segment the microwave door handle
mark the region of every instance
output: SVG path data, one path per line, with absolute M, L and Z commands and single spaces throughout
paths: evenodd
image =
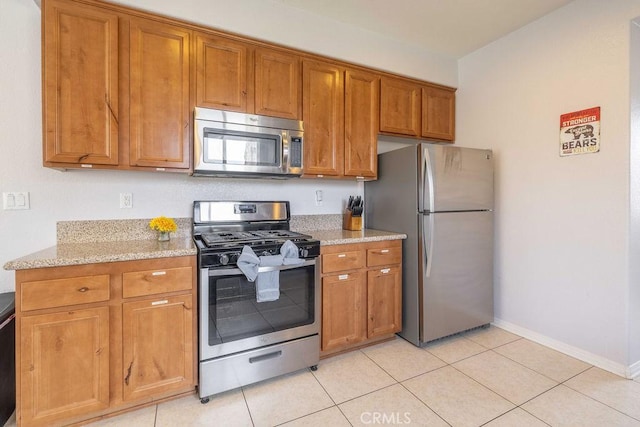
M 290 165 L 289 154 L 289 140 L 287 131 L 281 131 L 281 145 L 282 151 L 281 162 L 280 168 L 283 173 L 287 171 Z

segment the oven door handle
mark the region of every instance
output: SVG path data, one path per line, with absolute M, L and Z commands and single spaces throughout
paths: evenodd
M 307 266 L 311 266 L 316 264 L 316 259 L 309 259 L 311 260 L 306 260 L 302 263 L 289 265 L 272 266 L 258 267 L 258 273 L 274 271 L 284 271 Z M 209 277 L 220 276 L 225 276 L 240 275 L 245 274 L 238 268 L 229 269 L 225 268 L 209 268 L 208 273 Z

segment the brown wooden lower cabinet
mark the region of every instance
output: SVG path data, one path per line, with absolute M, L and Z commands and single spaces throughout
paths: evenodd
M 21 348 L 18 377 L 20 378 L 20 408 L 22 425 L 46 425 L 56 420 L 62 420 L 67 417 L 104 409 L 109 406 L 109 308 L 105 306 L 30 316 L 22 318 L 18 342 Z
M 324 356 L 390 338 L 402 329 L 401 319 L 402 305 L 402 278 L 401 274 L 402 254 L 401 239 L 388 241 L 326 246 L 321 247 L 322 303 L 321 355 Z
M 191 340 L 193 333 L 192 320 L 194 307 L 192 305 L 190 294 L 171 297 L 162 297 L 123 304 L 123 366 L 125 370 L 123 400 L 134 400 L 173 390 L 180 389 L 193 384 L 193 361 L 194 349 Z
M 197 341 L 196 256 L 34 269 L 16 271 L 16 338 L 17 378 L 16 414 L 18 426 L 50 426 L 74 424 L 107 416 L 112 413 L 135 408 L 160 400 L 194 392 L 197 378 Z

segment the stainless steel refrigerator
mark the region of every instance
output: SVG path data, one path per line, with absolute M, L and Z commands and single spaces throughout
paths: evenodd
M 383 153 L 378 156 L 378 180 L 365 183 L 365 227 L 406 233 L 408 237 L 403 243 L 403 328 L 399 335 L 414 344 L 420 346 L 430 341 L 490 323 L 493 319 L 493 159 L 492 151 L 424 143 Z

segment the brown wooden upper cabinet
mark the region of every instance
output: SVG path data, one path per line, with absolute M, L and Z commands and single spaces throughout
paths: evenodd
M 369 178 L 377 178 L 377 138 L 379 126 L 379 97 L 380 77 L 376 74 L 359 70 L 347 70 L 345 81 L 345 126 L 344 175 L 349 176 Z
M 333 63 L 309 60 L 303 62 L 303 117 L 305 132 L 305 141 L 304 174 L 308 177 L 348 177 L 375 178 L 377 174 L 378 90 L 379 77 L 374 74 L 346 69 Z
M 445 141 L 453 141 L 455 136 L 455 89 L 428 85 L 415 81 L 399 78 L 383 77 L 381 81 L 380 126 L 380 132 L 385 133 L 419 138 L 419 137 Z
M 240 112 L 253 111 L 253 107 L 248 100 L 253 100 L 253 65 L 253 48 L 246 43 L 212 35 L 197 33 L 196 38 L 196 106 Z
M 44 49 L 43 61 L 44 145 L 44 164 L 49 166 L 59 163 L 84 163 L 104 165 L 118 165 L 118 153 L 119 112 L 118 103 L 118 15 L 106 9 L 66 1 L 49 0 L 44 3 L 43 15 Z
M 395 134 L 419 137 L 420 133 L 420 107 L 421 89 L 418 84 L 400 79 L 382 77 L 381 82 L 380 125 L 380 131 Z
M 43 164 L 48 167 L 159 170 L 188 172 L 191 168 L 192 106 L 242 112 L 305 121 L 304 177 L 377 179 L 377 133 L 453 142 L 455 134 L 455 89 L 357 66 L 341 61 L 278 46 L 167 18 L 160 18 L 150 13 L 97 0 L 48 0 L 43 2 Z
M 342 67 L 329 63 L 313 61 L 303 61 L 303 117 L 305 134 L 304 139 L 304 156 L 303 163 L 305 175 L 324 175 L 337 177 L 343 175 L 344 167 L 344 75 L 345 71 Z
M 130 166 L 147 166 L 159 168 L 189 168 L 190 164 L 190 81 L 189 77 L 191 32 L 182 28 L 145 19 L 130 19 L 130 91 L 129 95 L 130 105 Z
M 196 37 L 196 106 L 293 119 L 301 119 L 301 61 L 299 56 L 282 51 L 262 47 L 212 34 L 198 33 Z
M 190 53 L 191 31 L 183 27 L 132 16 L 113 10 L 70 0 L 48 0 L 43 2 L 44 42 L 43 86 L 44 118 L 44 165 L 54 167 L 105 167 L 115 169 L 188 170 L 190 166 L 190 104 Z
M 455 137 L 455 90 L 435 87 L 422 87 L 422 137 L 448 141 L 454 141 Z

